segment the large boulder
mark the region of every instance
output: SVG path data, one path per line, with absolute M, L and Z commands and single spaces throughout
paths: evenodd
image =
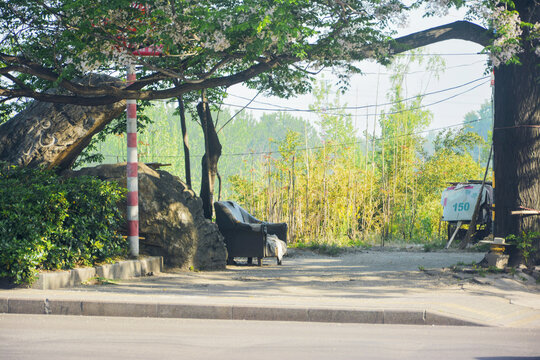
M 167 265 L 173 267 L 190 268 L 202 270 L 210 270 L 225 269 L 227 253 L 223 238 L 216 225 L 203 217 L 202 200 L 177 177 L 161 170 L 155 170 L 139 162 L 139 220 L 140 236 L 144 238 L 140 240 L 140 253 L 163 256 Z M 91 175 L 105 181 L 117 181 L 121 186 L 126 187 L 126 163 L 121 164 L 107 164 L 71 172 L 69 176 Z

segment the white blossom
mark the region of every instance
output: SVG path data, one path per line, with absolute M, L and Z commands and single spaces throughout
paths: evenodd
M 426 10 L 429 12 L 439 16 L 444 16 L 448 15 L 449 11 L 449 0 L 435 0 L 428 2 L 426 6 Z
M 213 33 L 213 37 L 207 41 L 203 44 L 205 48 L 211 49 L 217 52 L 223 51 L 230 47 L 231 45 L 227 38 L 226 38 L 225 34 L 219 31 L 217 31 Z
M 407 14 L 403 10 L 403 5 L 399 1 L 393 0 L 387 0 L 383 1 L 373 9 L 373 16 L 380 21 L 386 21 L 390 20 L 395 23 L 399 26 L 403 27 L 407 24 L 408 18 Z
M 490 59 L 495 67 L 507 62 L 514 56 L 523 51 L 523 49 L 520 44 L 520 36 L 522 35 L 521 22 L 519 15 L 516 11 L 508 11 L 505 7 L 501 6 L 495 8 L 491 16 L 491 22 L 496 34 L 496 38 L 493 44 L 492 50 L 490 54 Z

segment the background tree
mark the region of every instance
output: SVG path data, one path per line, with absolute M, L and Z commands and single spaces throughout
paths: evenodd
M 473 132 L 479 135 L 483 139 L 484 143 L 475 145 L 472 150 L 471 154 L 477 161 L 481 161 L 487 164 L 487 158 L 489 154 L 489 149 L 492 142 L 493 122 L 493 110 L 492 103 L 486 101 L 480 108 L 478 111 L 470 112 L 466 114 L 463 123 L 467 132 Z

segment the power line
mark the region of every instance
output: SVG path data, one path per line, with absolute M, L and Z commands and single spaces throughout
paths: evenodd
M 481 121 L 482 119 L 473 120 L 437 128 L 424 130 L 398 135 L 388 138 L 384 137 L 380 137 L 368 140 L 368 139 L 344 143 L 339 143 L 300 148 L 295 149 L 295 152 L 320 149 L 327 147 L 345 147 L 360 144 L 364 141 L 378 141 L 401 138 L 416 135 L 458 127 Z M 279 152 L 277 151 L 249 151 L 251 152 L 235 153 L 226 153 L 221 155 L 221 157 L 237 156 L 270 155 Z M 156 158 L 184 158 L 184 155 L 145 155 L 141 154 L 140 157 L 149 156 Z M 120 158 L 124 159 L 126 155 L 101 154 L 105 157 L 116 158 Z M 190 154 L 190 158 L 192 157 L 199 158 L 203 156 L 202 154 Z
M 384 140 L 400 138 L 405 137 L 438 131 L 470 124 L 481 121 L 481 119 L 477 119 L 469 121 L 463 123 L 450 125 L 433 129 L 429 129 L 415 132 L 411 132 L 406 134 L 397 135 L 390 138 L 386 138 L 380 137 L 372 139 L 374 141 L 380 141 Z M 367 139 L 362 141 L 357 141 L 345 143 L 340 143 L 301 148 L 296 149 L 296 151 L 305 151 L 310 150 L 321 149 L 325 147 L 343 147 L 355 145 L 360 144 L 364 141 L 372 141 Z M 235 156 L 258 155 L 269 155 L 278 152 L 276 151 L 259 151 L 261 152 L 237 153 L 222 154 L 222 156 Z
M 420 98 L 461 88 L 476 82 L 490 78 L 490 76 L 485 76 L 459 85 L 414 96 L 398 100 L 377 105 L 373 104 L 359 106 L 343 107 L 330 107 L 322 110 L 308 109 L 301 109 L 266 103 L 258 101 L 252 101 L 257 103 L 261 103 L 275 107 L 277 109 L 251 107 L 247 107 L 247 109 L 259 111 L 267 111 L 290 112 L 298 112 L 321 113 L 327 113 L 327 111 L 336 110 L 353 110 L 370 108 L 378 106 L 385 106 L 399 104 L 399 103 Z M 222 104 L 227 106 L 244 108 L 244 106 L 234 104 L 224 103 Z M 242 97 L 237 95 L 232 95 L 235 97 L 242 98 L 246 100 L 252 100 L 249 98 Z M 333 114 L 336 115 L 344 115 L 342 114 Z M 359 115 L 364 117 L 365 115 Z
M 469 63 L 457 65 L 445 67 L 445 71 L 449 69 L 459 68 L 472 66 L 480 63 L 484 63 L 486 61 L 484 60 L 481 60 L 470 63 Z M 360 72 L 359 75 L 394 75 L 394 73 L 384 72 L 379 73 L 377 72 Z M 431 72 L 433 70 L 429 70 L 425 69 L 427 70 L 420 70 L 402 73 L 405 75 L 411 75 L 421 73 Z M 329 68 L 326 68 L 321 71 L 326 72 L 334 73 L 333 72 L 335 71 Z
M 239 110 L 226 122 L 221 127 L 217 132 L 218 133 L 229 123 L 240 113 L 248 107 L 262 91 L 262 89 L 257 92 L 257 93 L 246 105 Z
M 343 116 L 354 116 L 358 117 L 373 116 L 377 116 L 377 113 L 355 115 L 349 114 L 335 113 L 327 112 L 327 110 L 354 110 L 374 107 L 377 105 L 368 105 L 351 107 L 337 108 L 327 108 L 322 110 L 310 109 L 301 109 L 279 108 L 278 105 L 272 105 L 278 107 L 277 109 L 245 107 L 238 105 L 223 103 L 223 105 L 234 107 L 240 107 L 258 111 L 285 112 L 299 112 L 316 113 L 328 115 Z M 394 102 L 390 102 L 378 105 L 376 106 L 385 106 L 398 104 L 406 101 L 424 97 L 425 96 L 431 95 L 457 89 L 471 84 L 471 83 L 490 78 L 486 76 L 461 85 L 446 89 L 436 91 L 399 100 Z M 473 90 L 488 83 L 490 81 L 486 81 L 462 92 L 431 103 L 412 108 L 386 113 L 388 115 L 402 113 L 407 111 L 414 110 L 438 104 L 444 102 Z
M 488 54 L 480 52 L 475 52 L 477 53 L 438 53 L 414 54 L 414 56 L 469 56 L 480 55 L 485 56 Z
M 426 107 L 438 104 L 447 101 L 456 97 L 462 95 L 475 89 L 490 82 L 491 81 L 487 81 L 485 82 L 477 85 L 473 87 L 462 92 L 434 102 L 416 107 L 402 110 L 388 113 L 384 113 L 387 115 L 396 114 L 412 110 L 420 109 Z M 373 115 L 378 115 L 376 114 L 370 114 Z

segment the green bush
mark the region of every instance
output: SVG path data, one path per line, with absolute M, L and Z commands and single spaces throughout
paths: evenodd
M 124 220 L 116 204 L 125 197 L 125 191 L 116 184 L 102 181 L 90 177 L 62 178 L 52 172 L 4 165 L 0 164 L 0 278 L 7 278 L 17 284 L 31 283 L 35 280 L 38 270 L 68 269 L 78 265 L 85 266 L 108 261 L 127 254 L 127 243 L 117 231 Z
M 540 237 L 540 232 L 534 231 L 530 232 L 522 232 L 522 236 L 517 236 L 513 234 L 507 235 L 506 240 L 511 244 L 515 245 L 520 253 L 524 260 L 524 265 L 530 265 L 530 261 L 533 256 L 537 250 L 535 246 L 535 240 L 537 244 L 537 242 Z

